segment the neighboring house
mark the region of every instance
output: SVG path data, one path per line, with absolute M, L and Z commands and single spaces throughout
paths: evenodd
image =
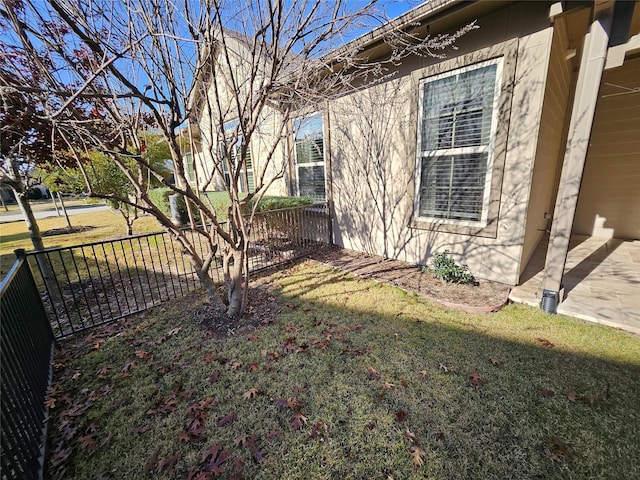
M 533 2 L 432 0 L 350 43 L 372 59 L 389 54 L 385 39 L 389 31 L 413 29 L 413 35 L 433 35 L 454 31 L 475 20 L 479 27 L 460 38 L 444 58 L 416 57 L 405 59 L 388 80 L 344 95 L 297 119 L 288 148 L 281 151 L 281 161 L 289 176 L 277 188 L 284 193 L 309 195 L 331 203 L 335 244 L 348 248 L 425 265 L 434 253 L 448 249 L 478 277 L 517 286 L 537 246 L 549 236 L 543 286 L 551 312 L 559 298 L 571 234 L 640 239 L 640 7 L 636 2 L 604 1 Z M 261 153 L 252 147 L 252 161 L 258 165 Z

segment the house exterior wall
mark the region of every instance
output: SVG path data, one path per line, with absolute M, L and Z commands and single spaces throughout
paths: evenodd
M 605 71 L 596 110 L 593 127 L 572 233 L 610 238 L 640 239 L 640 93 L 622 94 L 625 88 L 637 88 L 640 75 L 640 58 L 629 59 L 620 67 Z
M 250 63 L 245 59 L 251 57 L 245 52 L 248 47 L 229 34 L 225 39 L 229 58 L 228 63 L 224 61 L 219 63 L 216 70 L 217 86 L 211 81 L 204 85 L 208 101 L 200 100 L 200 110 L 195 125 L 198 129 L 199 147 L 195 153 L 196 163 L 196 171 L 199 181 L 199 188 L 208 191 L 225 190 L 224 178 L 215 172 L 215 164 L 218 146 L 218 133 L 223 126 L 217 124 L 220 115 L 216 111 L 216 96 L 220 98 L 220 102 L 226 110 L 225 122 L 235 121 L 237 117 L 236 99 L 231 85 L 241 79 L 251 79 L 238 86 L 241 101 L 250 89 L 250 82 L 254 83 L 253 87 L 259 83 L 259 79 L 251 75 Z M 288 168 L 287 141 L 280 141 L 282 120 L 279 112 L 267 105 L 263 108 L 250 142 L 251 160 L 256 186 L 259 178 L 263 177 L 264 191 L 265 195 L 288 195 L 288 188 L 286 182 Z M 268 154 L 275 144 L 276 146 L 271 159 L 267 162 Z
M 448 249 L 478 277 L 513 284 L 518 282 L 525 231 L 526 213 L 541 116 L 553 30 L 548 19 L 548 4 L 539 2 L 510 5 L 492 14 L 477 19 L 480 29 L 470 32 L 457 43 L 458 49 L 445 60 L 424 58 L 404 62 L 395 78 L 387 82 L 341 98 L 329 106 L 335 243 L 344 247 L 400 259 L 413 263 L 426 264 L 433 253 Z M 497 57 L 503 57 L 502 92 L 499 101 L 499 118 L 492 177 L 489 222 L 482 228 L 416 222 L 414 207 L 416 180 L 416 148 L 418 95 L 420 79 Z
M 531 182 L 529 206 L 526 215 L 526 223 L 522 259 L 520 263 L 520 274 L 525 269 L 538 244 L 550 226 L 550 220 L 554 207 L 559 171 L 564 153 L 564 145 L 566 141 L 566 125 L 568 121 L 568 104 L 574 77 L 571 63 L 566 56 L 569 46 L 565 21 L 557 21 L 554 26 L 553 38 L 538 138 L 533 174 Z

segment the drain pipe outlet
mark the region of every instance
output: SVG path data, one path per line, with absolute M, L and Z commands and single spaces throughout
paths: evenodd
M 559 292 L 557 291 L 548 290 L 544 289 L 543 292 L 541 302 L 541 307 L 544 312 L 550 314 L 556 314 L 559 301 Z

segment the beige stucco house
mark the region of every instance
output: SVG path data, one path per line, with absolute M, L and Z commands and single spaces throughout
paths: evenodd
M 532 276 L 524 273 L 534 257 L 540 264 L 536 292 L 546 311 L 554 312 L 563 298 L 565 267 L 572 237 L 640 240 L 640 4 L 610 0 L 552 2 L 432 0 L 350 43 L 371 59 L 384 58 L 390 51 L 385 39 L 388 31 L 410 29 L 415 36 L 452 32 L 474 21 L 478 27 L 461 37 L 444 58 L 417 56 L 404 59 L 387 80 L 340 96 L 300 115 L 280 155 L 285 178 L 272 186 L 275 193 L 308 194 L 329 202 L 332 214 L 333 242 L 346 248 L 425 265 L 435 252 L 449 250 L 478 277 L 517 286 Z M 640 270 L 630 276 L 630 287 L 640 294 Z

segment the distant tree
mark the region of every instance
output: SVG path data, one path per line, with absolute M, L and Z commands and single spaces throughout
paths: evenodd
M 124 171 L 107 155 L 98 151 L 90 151 L 81 161 L 82 169 L 75 163 L 66 166 L 55 163 L 49 163 L 41 167 L 41 177 L 45 185 L 55 191 L 64 191 L 76 193 L 87 193 L 87 181 L 91 187 L 90 196 L 107 199 L 107 203 L 122 216 L 126 226 L 126 235 L 133 235 L 133 223 L 139 218 L 135 190 Z M 168 179 L 171 173 L 166 164 L 170 157 L 168 146 L 163 137 L 157 134 L 146 132 L 142 132 L 143 157 L 163 179 Z M 147 185 L 148 189 L 162 186 L 162 182 L 155 177 L 149 169 Z M 136 172 L 138 164 L 132 158 L 124 162 L 128 169 L 130 174 Z M 130 199 L 131 203 L 120 201 L 116 197 L 126 195 Z
M 4 48 L 0 48 L 0 98 L 1 104 L 0 115 L 0 186 L 10 188 L 13 192 L 25 220 L 34 249 L 39 250 L 44 249 L 41 233 L 30 204 L 28 192 L 35 185 L 40 184 L 40 177 L 36 175 L 37 167 L 42 166 L 53 160 L 54 144 L 61 140 L 55 136 L 51 123 L 45 120 L 45 115 L 39 102 L 33 102 L 27 94 L 10 87 L 19 80 L 15 73 L 15 65 L 20 59 L 9 54 Z
M 303 108 L 319 108 L 333 96 L 377 81 L 392 73 L 389 68 L 410 54 L 430 55 L 453 44 L 468 28 L 454 34 L 425 39 L 404 32 L 392 32 L 384 39 L 390 48 L 385 59 L 369 60 L 353 45 L 335 50 L 366 20 L 375 18 L 377 1 L 355 2 L 348 0 L 208 0 L 173 3 L 162 0 L 133 0 L 125 3 L 108 0 L 16 0 L 0 12 L 11 26 L 9 41 L 31 61 L 32 69 L 46 67 L 46 88 L 37 92 L 48 111 L 46 116 L 65 137 L 91 194 L 128 204 L 154 216 L 182 245 L 212 301 L 220 304 L 231 318 L 243 315 L 249 284 L 249 247 L 256 202 L 285 171 L 274 160 L 285 147 L 291 121 Z M 219 224 L 214 206 L 198 194 L 203 184 L 190 185 L 185 175 L 190 160 L 181 151 L 193 151 L 203 136 L 209 139 L 206 146 L 214 164 L 205 186 L 216 176 L 229 179 L 225 184 L 231 203 L 227 224 Z M 100 151 L 115 163 L 131 184 L 134 194 L 100 194 L 93 185 L 81 158 L 90 150 Z M 150 201 L 148 194 L 149 174 L 185 198 L 190 220 L 190 231 L 185 231 Z M 176 183 L 170 185 L 146 159 L 139 131 L 149 124 L 166 139 L 173 164 Z M 248 191 L 251 141 L 261 142 L 261 131 L 269 124 L 270 140 L 263 143 L 259 169 L 253 169 L 253 188 Z M 221 252 L 226 290 L 220 297 L 211 276 L 211 265 Z M 102 129 L 73 115 L 77 105 L 96 105 L 89 112 Z M 31 89 L 28 82 L 19 82 L 11 87 L 27 94 Z M 194 210 L 198 210 L 203 223 L 196 223 Z M 185 134 L 191 148 L 184 149 Z M 199 125 L 188 121 L 199 117 Z M 245 214 L 251 201 L 254 209 Z M 199 235 L 198 247 L 192 240 Z M 200 244 L 207 245 L 202 254 Z

